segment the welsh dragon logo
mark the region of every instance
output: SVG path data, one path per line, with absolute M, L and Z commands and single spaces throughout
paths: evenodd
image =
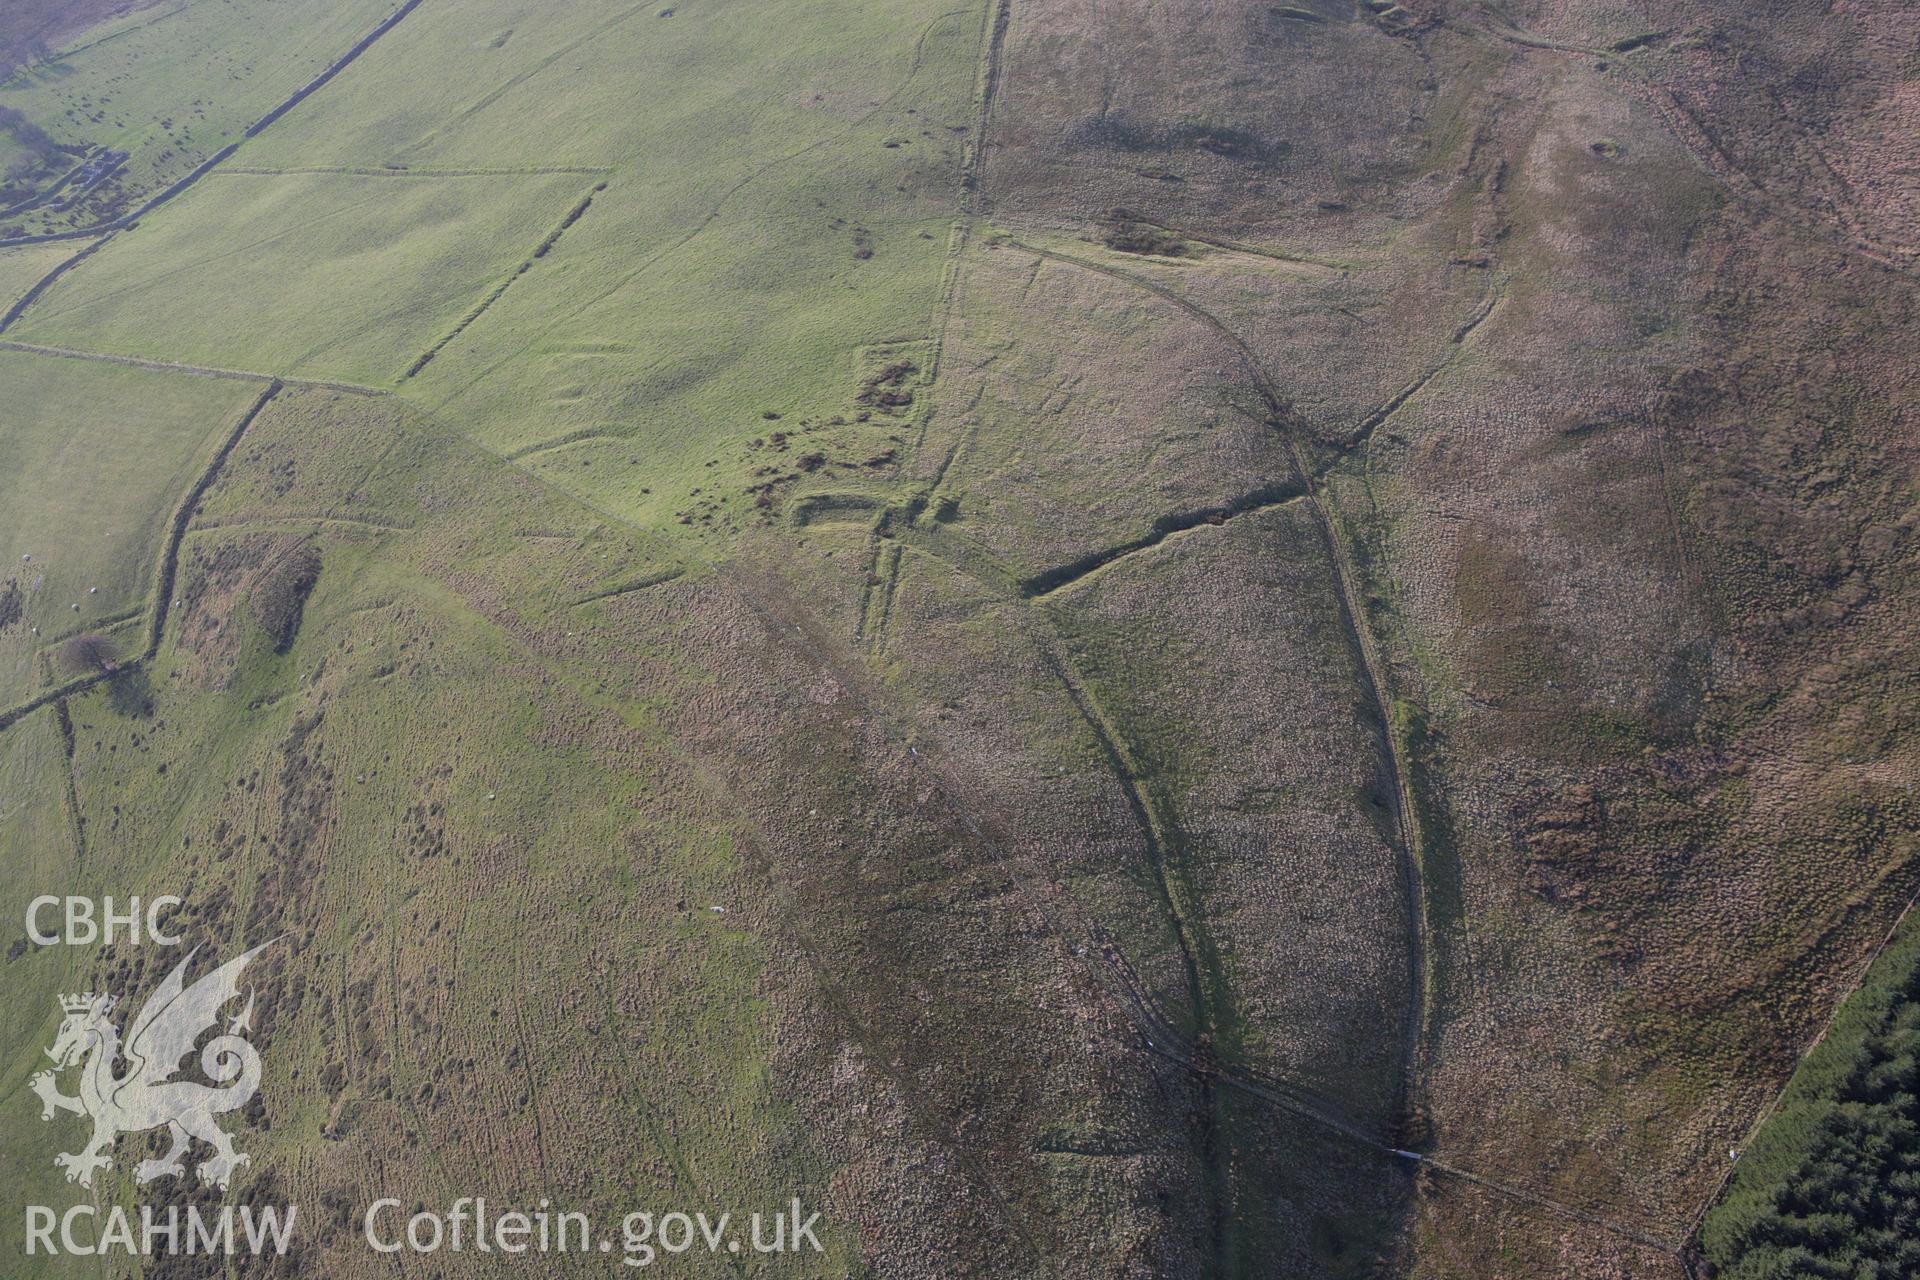
M 268 943 L 233 959 L 186 988 L 183 976 L 192 952 L 150 996 L 128 1028 L 125 1045 L 110 1015 L 118 1001 L 112 996 L 87 993 L 59 997 L 64 1017 L 49 1055 L 56 1067 L 34 1075 L 29 1084 L 43 1102 L 43 1121 L 62 1110 L 89 1117 L 95 1125 L 91 1140 L 78 1152 L 54 1157 L 69 1181 L 90 1187 L 96 1171 L 112 1167 L 111 1151 L 118 1137 L 166 1126 L 172 1146 L 161 1158 L 140 1161 L 134 1173 L 140 1183 L 168 1175 L 185 1176 L 183 1159 L 194 1139 L 214 1148 L 214 1156 L 198 1164 L 200 1181 L 225 1190 L 235 1169 L 249 1161 L 214 1118 L 244 1106 L 255 1093 L 261 1078 L 261 1057 L 243 1035 L 250 1032 L 254 998 L 250 991 L 245 1009 L 200 1050 L 199 1064 L 212 1085 L 174 1078 L 202 1035 L 217 1024 L 222 1007 L 238 997 L 240 972 Z M 55 1074 L 81 1065 L 77 1096 L 60 1094 Z

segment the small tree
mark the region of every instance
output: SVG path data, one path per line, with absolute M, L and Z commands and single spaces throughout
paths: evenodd
M 75 635 L 65 641 L 60 650 L 63 663 L 75 674 L 106 674 L 114 671 L 118 650 L 109 638 L 101 634 L 88 632 Z

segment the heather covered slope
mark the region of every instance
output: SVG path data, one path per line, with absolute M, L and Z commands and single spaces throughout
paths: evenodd
M 1523 23 L 1478 10 L 1385 10 L 1372 30 L 1325 11 L 1200 16 L 1174 41 L 1156 13 L 1013 24 L 1000 153 L 988 153 L 995 214 L 1022 246 L 1077 235 L 1075 256 L 1209 315 L 1244 343 L 1248 370 L 1290 404 L 1362 581 L 1365 615 L 1388 659 L 1393 716 L 1420 794 L 1432 1004 L 1410 1084 L 1435 1153 L 1677 1247 L 1764 1100 L 1915 887 L 1912 740 L 1893 724 L 1908 699 L 1912 565 L 1911 361 L 1914 230 L 1881 194 L 1822 204 L 1786 175 L 1751 175 L 1687 121 L 1753 131 L 1759 112 L 1713 108 L 1709 94 L 1773 93 L 1755 74 L 1790 60 L 1874 121 L 1899 110 L 1912 54 L 1874 11 L 1833 20 L 1808 58 L 1803 10 L 1780 29 L 1702 10 L 1656 41 L 1612 15 L 1563 5 Z M 1679 1264 L 1590 1223 L 1520 1227 L 1498 1201 L 1438 1182 L 1413 1229 L 1416 1272 L 1662 1274 Z M 1911 149 L 1861 120 L 1850 164 L 1894 182 Z M 1314 276 L 1246 269 L 1250 250 L 1297 263 L 1339 261 L 1344 297 L 1314 305 Z M 1768 156 L 1832 146 L 1774 117 Z M 1354 105 L 1331 119 L 1279 106 L 1292 93 Z M 1215 581 L 1257 582 L 1252 566 Z
M 270 1066 L 240 1196 L 296 1198 L 315 1219 L 291 1274 L 371 1275 L 391 1268 L 358 1239 L 359 1206 L 544 1197 L 611 1216 L 632 1205 L 750 1208 L 798 1194 L 829 1224 L 811 1275 L 1679 1277 L 1738 1150 L 1915 890 L 1915 46 L 1896 6 L 483 1 L 303 8 L 303 45 L 249 55 L 261 35 L 252 0 L 221 16 L 190 0 L 195 56 L 251 68 L 197 132 L 236 122 L 352 51 L 339 71 L 167 202 L 111 236 L 1 249 L 0 453 L 53 485 L 0 525 L 0 834 L 18 878 L 0 908 L 42 891 L 184 893 L 193 941 L 224 951 L 282 934 L 260 1015 Z M 160 105 L 201 97 L 165 21 L 0 89 L 79 143 L 117 146 Z M 17 1096 L 52 1031 L 55 992 L 151 981 L 159 960 L 28 946 L 10 952 L 1 1077 Z M 63 1137 L 13 1106 L 4 1125 L 10 1202 L 64 1195 L 50 1161 Z M 97 203 L 135 199 L 190 154 L 153 139 Z M 1767 1203 L 1793 1133 L 1735 1185 L 1737 1206 Z M 103 630 L 124 670 L 75 669 L 60 641 Z M 125 125 L 68 110 L 95 81 L 128 95 Z

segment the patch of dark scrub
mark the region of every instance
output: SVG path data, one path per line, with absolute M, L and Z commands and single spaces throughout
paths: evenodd
M 1069 131 L 1069 142 L 1082 147 L 1102 147 L 1125 151 L 1147 151 L 1163 147 L 1161 135 L 1150 126 L 1135 121 L 1121 113 L 1106 112 L 1080 121 Z
M 1627 53 L 1656 43 L 1664 39 L 1667 33 L 1658 31 L 1651 31 L 1631 36 L 1614 42 L 1607 48 L 1616 53 Z
M 1157 225 L 1136 219 L 1128 209 L 1114 209 L 1106 223 L 1102 241 L 1109 249 L 1133 254 L 1168 257 L 1186 256 L 1190 250 L 1188 243 L 1179 235 Z
M 140 1273 L 149 1280 L 213 1280 L 225 1276 L 308 1276 L 321 1274 L 298 1229 L 288 1231 L 284 1255 L 269 1248 L 257 1254 L 242 1249 L 232 1260 L 207 1252 L 189 1252 L 184 1244 L 190 1210 L 199 1214 L 201 1220 L 211 1225 L 219 1223 L 224 1210 L 233 1210 L 235 1235 L 244 1239 L 240 1210 L 247 1210 L 257 1222 L 270 1211 L 286 1222 L 291 1201 L 297 1201 L 271 1172 L 247 1172 L 229 1193 L 202 1183 L 197 1176 L 159 1178 L 142 1191 L 159 1223 L 166 1223 L 170 1211 L 178 1216 L 183 1243 L 176 1253 L 161 1247 Z M 265 1120 L 265 1106 L 259 1093 L 241 1114 L 247 1128 L 264 1131 L 272 1127 Z M 141 1153 L 143 1158 L 159 1156 L 165 1147 L 166 1129 L 150 1130 Z M 303 1210 L 295 1221 L 305 1228 L 307 1215 Z M 207 1155 L 206 1148 L 198 1148 L 195 1156 Z M 257 1034 L 251 1038 L 257 1046 L 261 1040 Z
M 290 920 L 311 919 L 308 902 L 319 880 L 325 859 L 328 832 L 336 788 L 336 775 L 327 761 L 320 711 L 298 716 L 281 746 L 281 764 L 275 784 L 279 799 L 276 816 L 266 834 L 273 857 L 270 871 L 262 875 L 247 906 L 246 928 L 249 934 L 267 936 L 285 928 Z
M 913 404 L 914 398 L 912 390 L 904 384 L 919 369 L 912 360 L 903 359 L 891 362 L 865 380 L 857 397 L 858 403 L 888 410 L 902 408 Z
M 1284 158 L 1289 148 L 1285 142 L 1270 142 L 1251 129 L 1220 121 L 1148 122 L 1112 111 L 1083 119 L 1069 131 L 1069 141 L 1078 146 L 1104 148 L 1128 152 L 1170 152 L 1200 149 L 1226 158 L 1254 164 L 1269 164 Z
M 261 627 L 273 641 L 277 653 L 286 653 L 298 631 L 305 603 L 317 582 L 322 566 L 321 554 L 310 544 L 302 542 L 276 559 L 262 573 L 253 588 L 250 600 L 252 610 Z
M 10 580 L 0 591 L 0 633 L 19 622 L 24 613 L 24 595 L 17 581 Z

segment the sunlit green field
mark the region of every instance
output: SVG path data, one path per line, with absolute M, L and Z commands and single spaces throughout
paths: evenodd
M 87 33 L 52 57 L 0 83 L 0 106 L 17 109 L 58 143 L 96 146 L 130 153 L 113 181 L 136 199 L 151 196 L 242 135 L 246 128 L 339 56 L 392 9 L 386 0 L 351 0 L 322 4 L 293 0 L 169 0 Z M 64 212 L 44 206 L 17 219 L 29 234 L 87 226 L 98 222 L 83 200 Z
M 55 649 L 60 637 L 128 620 L 148 605 L 157 557 L 176 508 L 258 387 L 0 350 L 0 373 L 10 401 L 0 417 L 0 592 L 12 581 L 23 593 L 24 615 L 0 633 L 0 706 L 11 706 L 41 681 L 36 665 L 42 653 L 63 676 Z M 123 646 L 137 652 L 137 639 Z
M 766 23 L 750 5 L 700 6 L 662 18 L 658 6 L 571 5 L 560 11 L 505 4 L 426 6 L 390 32 L 335 82 L 247 144 L 224 166 L 53 287 L 10 336 L 27 341 L 273 374 L 391 385 L 485 445 L 621 513 L 667 524 L 712 477 L 710 461 L 737 471 L 770 412 L 789 420 L 852 415 L 863 347 L 927 339 L 945 265 L 974 86 L 981 14 L 932 5 L 813 5 Z M 885 433 L 848 433 L 848 452 L 884 449 Z M 534 257 L 580 198 L 592 205 Z
M 850 410 L 860 346 L 928 334 L 946 254 L 980 35 L 980 12 L 932 5 L 805 4 L 768 21 L 754 5 L 690 6 L 663 19 L 658 5 L 578 5 L 532 22 L 525 5 L 493 4 L 418 13 L 351 70 L 352 95 L 317 99 L 248 147 L 250 164 L 403 165 L 415 168 L 613 166 L 608 189 L 540 262 L 425 367 L 405 392 L 496 451 L 623 513 L 664 522 L 713 477 L 708 461 L 734 466 L 770 411 L 792 420 Z
M 48 272 L 76 251 L 74 244 L 62 241 L 0 250 L 0 313 L 10 306 Z
M 8 335 L 21 340 L 184 363 L 285 375 L 387 384 L 537 244 L 592 179 L 575 176 L 496 178 L 403 179 L 353 175 L 303 174 L 268 177 L 245 175 L 210 177 L 58 281 Z

